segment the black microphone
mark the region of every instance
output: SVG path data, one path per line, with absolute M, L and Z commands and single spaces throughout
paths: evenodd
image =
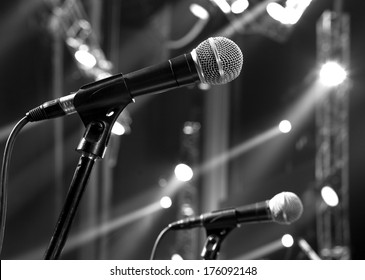
M 242 68 L 243 58 L 240 48 L 231 40 L 223 37 L 214 37 L 206 40 L 201 43 L 189 53 L 171 59 L 166 62 L 155 65 L 126 74 L 118 74 L 99 81 L 82 86 L 77 92 L 57 99 L 46 102 L 28 112 L 27 116 L 30 121 L 37 121 L 71 114 L 76 112 L 81 113 L 92 113 L 102 108 L 105 110 L 116 108 L 120 105 L 132 102 L 134 97 L 146 94 L 155 93 L 159 93 L 179 87 L 188 85 L 200 82 L 212 85 L 218 85 L 228 83 L 234 79 L 239 75 Z
M 296 194 L 289 192 L 283 192 L 274 196 L 272 199 L 250 205 L 234 208 L 219 210 L 203 214 L 199 216 L 191 217 L 187 218 L 171 223 L 168 227 L 175 230 L 182 229 L 187 229 L 197 227 L 204 227 L 207 229 L 217 229 L 235 227 L 242 223 L 247 223 L 273 221 L 282 224 L 289 224 L 299 219 L 303 211 L 303 206 L 301 201 Z

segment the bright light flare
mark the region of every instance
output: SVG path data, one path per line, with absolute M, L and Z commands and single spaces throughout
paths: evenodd
M 284 7 L 281 5 L 277 3 L 273 2 L 268 4 L 266 8 L 268 14 L 274 19 L 285 25 L 293 25 L 297 23 L 306 9 L 312 1 L 313 0 L 287 0 Z
M 170 197 L 169 196 L 165 196 L 161 198 L 160 201 L 160 206 L 165 209 L 167 209 L 171 207 L 172 205 L 172 201 Z
M 287 248 L 288 248 L 292 247 L 294 243 L 294 239 L 293 239 L 292 235 L 288 234 L 287 234 L 283 235 L 283 236 L 281 240 L 283 246 Z
M 181 211 L 183 215 L 188 217 L 189 216 L 193 216 L 194 214 L 194 210 L 190 204 L 186 203 L 181 206 Z
M 197 4 L 193 3 L 194 4 L 191 4 L 189 8 L 192 14 L 193 14 L 197 17 L 203 20 L 205 20 L 209 18 L 209 14 L 207 10 L 201 6 Z
M 223 13 L 228 14 L 231 12 L 231 8 L 229 4 L 228 4 L 226 0 L 210 0 L 213 2 L 221 9 Z
M 186 182 L 191 180 L 193 176 L 193 171 L 191 167 L 185 164 L 181 163 L 182 164 L 178 164 L 175 168 L 174 173 L 176 177 L 179 181 Z
M 291 123 L 289 122 L 291 121 L 285 120 L 281 121 L 279 124 L 279 128 L 280 132 L 285 133 L 289 133 L 291 131 L 292 127 Z
M 96 65 L 97 61 L 94 55 L 93 55 L 86 49 L 78 49 L 80 50 L 76 51 L 74 55 L 76 59 L 81 65 L 87 69 L 91 69 Z
M 339 202 L 339 198 L 337 194 L 334 190 L 334 189 L 328 186 L 326 186 L 321 189 L 321 194 L 322 198 L 327 205 L 331 207 L 333 207 L 337 206 Z
M 201 127 L 200 123 L 196 122 L 186 122 L 184 125 L 183 130 L 184 134 L 189 135 L 191 135 L 199 131 L 200 127 Z
M 184 260 L 182 256 L 176 253 L 171 256 L 171 260 L 178 261 Z
M 240 14 L 242 13 L 248 8 L 249 4 L 248 0 L 235 0 L 231 5 L 231 12 L 235 14 Z
M 320 68 L 319 76 L 320 80 L 323 85 L 331 87 L 332 86 L 337 86 L 344 82 L 347 77 L 347 73 L 345 69 L 338 63 L 334 61 L 329 61 L 322 65 L 321 70 Z
M 120 136 L 124 134 L 125 134 L 126 130 L 124 126 L 120 123 L 117 121 L 116 121 L 113 126 L 111 132 L 116 135 Z
M 269 3 L 266 8 L 268 14 L 274 19 L 282 23 L 283 24 L 289 24 L 286 14 L 286 11 L 284 7 L 277 3 L 272 2 L 274 3 Z

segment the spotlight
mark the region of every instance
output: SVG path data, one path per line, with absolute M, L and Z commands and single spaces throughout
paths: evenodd
M 178 261 L 183 260 L 182 256 L 179 254 L 176 253 L 171 256 L 171 260 L 177 260 Z
M 279 123 L 279 128 L 280 132 L 285 133 L 286 133 L 290 132 L 292 127 L 290 121 L 286 120 L 284 120 Z
M 333 207 L 337 206 L 339 202 L 339 198 L 337 194 L 334 189 L 329 186 L 326 186 L 321 189 L 321 194 L 322 198 L 327 205 L 331 207 Z
M 183 133 L 186 135 L 191 135 L 199 131 L 200 127 L 201 127 L 200 123 L 196 122 L 185 122 L 184 125 L 183 129 Z
M 236 0 L 232 2 L 231 7 L 231 12 L 235 14 L 240 14 L 242 13 L 248 8 L 249 4 L 248 0 Z
M 124 126 L 120 123 L 117 121 L 116 121 L 113 126 L 111 132 L 116 135 L 120 136 L 124 134 L 125 134 L 126 130 Z
M 320 70 L 319 75 L 320 80 L 323 85 L 331 87 L 332 86 L 337 86 L 344 82 L 347 77 L 347 73 L 345 69 L 338 63 L 334 61 L 329 61 L 322 65 L 322 66 Z
M 274 2 L 273 3 L 269 3 L 266 8 L 267 12 L 271 17 L 277 21 L 281 22 L 281 23 L 285 24 L 285 8 L 279 4 Z
M 288 248 L 292 247 L 294 243 L 294 239 L 293 239 L 292 235 L 288 234 L 287 234 L 283 235 L 283 236 L 281 240 L 283 246 L 287 248 Z
M 193 176 L 193 171 L 191 167 L 185 164 L 181 163 L 175 167 L 175 168 L 174 172 L 176 177 L 179 181 L 186 182 L 191 180 Z
M 189 8 L 192 13 L 193 14 L 197 17 L 203 20 L 205 20 L 209 18 L 209 14 L 207 10 L 201 6 L 197 4 L 193 3 L 194 4 L 191 4 Z
M 231 7 L 226 0 L 210 0 L 213 2 L 220 8 L 223 13 L 228 14 L 231 12 Z
M 209 90 L 211 87 L 209 84 L 201 83 L 199 83 L 198 86 L 199 89 L 205 91 Z
M 76 51 L 74 55 L 76 59 L 84 68 L 89 69 L 93 68 L 96 65 L 97 61 L 94 55 L 91 54 L 87 49 L 81 48 L 80 49 Z
M 126 134 L 129 134 L 131 130 L 130 123 L 131 125 L 131 120 L 129 115 L 127 111 L 123 111 L 118 117 L 111 130 L 112 134 L 119 136 Z M 114 111 L 112 111 L 106 116 L 112 116 L 114 113 Z
M 297 23 L 306 9 L 312 1 L 313 0 L 287 0 L 284 7 L 281 5 L 277 3 L 273 2 L 269 3 L 266 8 L 268 14 L 274 19 L 285 25 L 293 25 Z
M 171 207 L 172 205 L 172 201 L 170 197 L 169 196 L 165 196 L 161 198 L 160 201 L 160 206 L 165 209 L 167 209 Z
M 181 206 L 181 212 L 184 216 L 185 217 L 193 216 L 195 212 L 191 205 L 187 203 L 186 203 Z

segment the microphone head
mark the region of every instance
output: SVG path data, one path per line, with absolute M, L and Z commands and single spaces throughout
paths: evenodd
M 194 60 L 197 65 L 199 75 L 202 82 L 211 85 L 216 85 L 225 84 L 237 78 L 241 71 L 243 62 L 243 56 L 239 47 L 232 41 L 224 37 L 214 37 L 206 40 L 199 44 L 192 52 Z
M 303 210 L 303 206 L 301 201 L 296 194 L 289 192 L 283 192 L 274 196 L 269 202 L 269 206 L 272 215 L 272 219 L 276 222 L 282 224 L 289 224 L 299 219 L 302 214 Z

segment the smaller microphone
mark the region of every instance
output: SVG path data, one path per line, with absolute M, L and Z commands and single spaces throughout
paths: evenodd
M 272 199 L 236 208 L 231 208 L 210 212 L 196 216 L 183 219 L 169 224 L 169 228 L 174 230 L 183 229 L 187 229 L 197 227 L 204 227 L 207 229 L 215 229 L 229 227 L 235 227 L 242 223 L 249 223 L 271 221 L 281 224 L 290 224 L 299 219 L 303 211 L 303 206 L 301 201 L 296 194 L 289 192 L 283 192 L 274 196 Z

